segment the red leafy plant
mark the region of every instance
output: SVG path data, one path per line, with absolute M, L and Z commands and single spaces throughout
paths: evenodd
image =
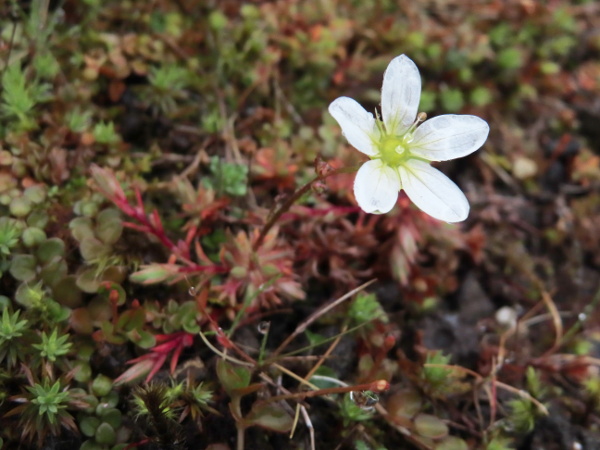
M 275 306 L 280 304 L 283 298 L 295 300 L 304 299 L 305 294 L 300 285 L 293 270 L 294 252 L 291 246 L 282 239 L 278 239 L 278 228 L 274 227 L 266 235 L 260 247 L 253 249 L 253 243 L 258 239 L 259 233 L 256 229 L 249 234 L 243 231 L 238 232 L 236 236 L 230 235 L 220 252 L 220 256 L 223 266 L 229 268 L 229 275 L 222 285 L 213 287 L 221 299 L 227 301 L 233 308 L 237 303 L 238 295 L 244 295 L 251 299 L 250 308 Z
M 205 264 L 199 264 L 193 261 L 190 246 L 196 229 L 189 230 L 187 239 L 175 243 L 167 236 L 158 212 L 155 210 L 148 214 L 146 213 L 140 191 L 136 187 L 134 191 L 136 200 L 135 206 L 130 203 L 114 173 L 110 170 L 92 164 L 90 171 L 98 189 L 110 200 L 127 216 L 131 218 L 136 222 L 124 222 L 124 226 L 155 237 L 171 252 L 171 257 L 168 263 L 160 264 L 151 264 L 143 266 L 141 270 L 132 275 L 131 280 L 145 284 L 155 284 L 163 281 L 174 282 L 182 280 L 188 275 L 221 273 L 227 271 L 224 267 L 214 264 L 204 253 L 200 245 L 196 241 L 195 250 L 197 257 Z
M 169 334 L 159 334 L 155 336 L 155 340 L 159 344 L 150 349 L 150 353 L 145 354 L 126 362 L 134 365 L 118 377 L 115 381 L 117 384 L 131 381 L 140 377 L 147 373 L 145 380 L 147 384 L 161 368 L 172 351 L 169 368 L 172 375 L 177 365 L 180 356 L 184 348 L 192 345 L 194 335 L 186 332 L 177 332 Z
M 317 215 L 318 210 L 301 207 L 294 207 L 290 215 L 295 212 L 302 213 L 303 219 L 295 230 L 289 230 L 297 241 L 296 258 L 300 267 L 299 271 L 306 277 L 311 277 L 329 284 L 333 283 L 341 292 L 349 286 L 355 286 L 359 280 L 371 277 L 374 272 L 374 251 L 378 244 L 375 231 L 380 218 L 374 215 L 360 214 L 358 220 L 353 221 L 348 218 L 346 209 L 338 207 L 323 208 L 323 215 Z M 352 213 L 358 209 L 352 207 Z
M 173 189 L 175 193 L 182 201 L 182 215 L 186 218 L 187 222 L 183 229 L 188 232 L 188 236 L 202 236 L 209 233 L 213 230 L 215 220 L 221 210 L 231 202 L 227 197 L 218 198 L 215 190 L 205 187 L 200 182 L 196 189 L 185 176 L 179 176 L 173 180 Z

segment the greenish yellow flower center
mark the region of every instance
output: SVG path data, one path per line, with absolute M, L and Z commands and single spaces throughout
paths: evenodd
M 397 167 L 407 160 L 410 154 L 409 149 L 410 135 L 398 136 L 386 135 L 381 138 L 378 146 L 380 153 L 379 157 L 387 166 Z

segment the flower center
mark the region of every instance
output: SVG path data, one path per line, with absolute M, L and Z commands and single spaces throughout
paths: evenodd
M 408 158 L 409 154 L 409 146 L 412 136 L 408 133 L 403 136 L 396 136 L 388 135 L 383 137 L 379 143 L 380 157 L 385 164 L 389 166 L 396 167 Z

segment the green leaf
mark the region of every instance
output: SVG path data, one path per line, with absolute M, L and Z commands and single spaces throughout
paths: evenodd
M 464 100 L 463 95 L 461 90 L 452 88 L 443 90 L 440 94 L 440 99 L 443 109 L 450 112 L 457 112 L 463 108 L 464 104 Z
M 387 318 L 382 308 L 377 299 L 375 294 L 370 294 L 360 293 L 352 303 L 349 310 L 348 315 L 356 324 L 360 324 L 371 321 L 378 318 L 387 321 Z
M 109 121 L 108 123 L 102 122 L 95 125 L 92 132 L 95 139 L 97 143 L 108 145 L 116 144 L 121 141 L 120 135 L 116 132 L 114 127 L 114 123 Z
M 150 69 L 149 78 L 150 84 L 160 91 L 177 91 L 186 87 L 190 76 L 189 71 L 185 68 L 169 64 L 157 68 L 154 67 Z
M 22 240 L 25 246 L 29 248 L 35 247 L 47 239 L 46 233 L 42 229 L 35 227 L 27 227 L 23 232 L 22 236 Z
M 114 429 L 109 423 L 103 422 L 97 429 L 95 435 L 96 442 L 100 444 L 107 445 L 113 445 L 116 441 L 116 433 Z
M 360 406 L 352 399 L 353 395 L 350 394 L 345 394 L 341 403 L 341 409 L 340 411 L 346 422 L 351 421 L 364 421 L 369 419 L 373 417 L 373 413 L 372 408 L 364 408 Z M 359 393 L 354 395 L 363 395 Z
M 464 440 L 454 436 L 449 436 L 445 438 L 435 446 L 435 450 L 470 450 L 467 444 Z
M 118 241 L 122 234 L 123 226 L 120 214 L 116 209 L 105 209 L 98 214 L 97 219 L 97 224 L 95 228 L 95 234 L 100 240 L 106 244 L 113 244 Z
M 57 238 L 50 238 L 43 242 L 38 248 L 36 252 L 36 255 L 40 262 L 43 264 L 47 263 L 56 258 L 62 258 L 65 253 L 65 244 L 61 239 Z
M 78 275 L 76 280 L 76 284 L 78 288 L 87 293 L 96 293 L 100 286 L 102 280 L 97 274 L 95 268 L 92 267 L 85 270 Z
M 326 366 L 320 366 L 314 375 L 331 378 L 331 381 L 329 380 L 313 376 L 309 381 L 320 389 L 325 389 L 339 386 L 339 383 L 336 382 L 338 375 L 334 370 Z
M 86 238 L 94 238 L 94 232 L 92 226 L 92 220 L 88 217 L 76 217 L 69 223 L 69 227 L 74 238 L 79 242 Z
M 113 380 L 105 375 L 99 374 L 94 380 L 91 387 L 94 394 L 98 397 L 102 397 L 107 395 L 111 390 L 113 386 Z
M 35 106 L 35 102 L 31 96 L 29 91 L 26 87 L 26 80 L 18 62 L 16 62 L 7 67 L 2 78 L 2 88 L 3 86 L 2 98 L 3 102 L 2 109 L 7 115 L 24 116 Z
M 230 396 L 234 390 L 244 388 L 250 385 L 251 373 L 246 367 L 233 365 L 223 359 L 219 359 L 217 363 L 217 375 L 223 387 Z
M 14 255 L 12 259 L 9 271 L 12 276 L 17 280 L 25 282 L 33 280 L 36 274 L 37 260 L 33 255 L 26 255 L 23 254 L 19 255 Z
M 96 430 L 100 424 L 100 420 L 96 417 L 91 416 L 86 416 L 80 421 L 79 425 L 80 431 L 81 429 L 82 434 L 88 437 L 94 437 Z
M 415 428 L 418 433 L 422 436 L 436 439 L 444 437 L 448 435 L 449 430 L 447 425 L 441 420 L 435 416 L 427 414 L 419 414 L 414 420 Z
M 512 439 L 508 437 L 502 436 L 495 436 L 487 445 L 484 450 L 514 450 L 514 444 Z
M 27 308 L 33 308 L 39 306 L 44 298 L 45 294 L 40 281 L 34 285 L 30 285 L 27 281 L 20 284 L 15 293 L 15 299 L 18 303 Z
M 388 398 L 387 405 L 387 409 L 392 416 L 401 417 L 410 419 L 422 410 L 423 406 L 423 398 L 417 391 L 409 388 L 405 388 L 393 394 Z
M 493 99 L 491 91 L 485 87 L 481 86 L 478 86 L 471 91 L 470 96 L 470 101 L 473 105 L 478 106 L 484 106 L 489 104 Z
M 210 169 L 213 174 L 213 179 L 205 179 L 205 183 L 209 187 L 233 196 L 242 196 L 246 194 L 247 188 L 247 184 L 248 166 L 236 164 L 226 162 L 215 156 L 211 160 L 210 165 Z
M 91 110 L 82 111 L 78 108 L 74 108 L 69 110 L 66 114 L 65 119 L 67 126 L 72 132 L 77 133 L 82 133 L 90 128 L 91 123 L 93 114 Z
M 99 239 L 93 238 L 84 238 L 80 243 L 80 251 L 82 256 L 86 261 L 91 262 L 96 261 L 100 259 L 108 257 L 110 254 L 112 249 L 109 245 L 102 243 Z
M 117 329 L 121 329 L 127 332 L 140 330 L 142 328 L 145 321 L 145 313 L 144 309 L 139 308 L 137 309 L 132 309 L 125 311 L 119 316 L 119 320 L 117 322 Z
M 293 427 L 293 418 L 279 405 L 272 403 L 266 403 L 261 401 L 257 401 L 253 405 L 251 410 L 244 419 L 244 422 L 250 425 L 259 426 L 274 431 L 284 433 L 288 432 Z
M 109 408 L 111 407 L 103 409 L 100 413 L 100 415 L 103 421 L 109 424 L 116 429 L 121 426 L 122 420 L 122 414 L 120 410 L 116 408 Z
M 82 293 L 76 284 L 76 278 L 71 275 L 62 277 L 58 282 L 52 284 L 52 291 L 53 297 L 60 304 L 69 308 L 75 308 L 81 306 L 82 300 Z
M 160 264 L 155 263 L 147 265 L 141 266 L 141 270 L 139 270 L 129 276 L 130 280 L 136 283 L 147 285 L 159 283 L 163 281 L 168 280 L 173 277 L 178 273 L 178 266 L 174 264 Z
M 542 383 L 539 372 L 538 372 L 531 366 L 527 368 L 526 375 L 527 387 L 530 394 L 537 399 L 541 399 L 545 397 L 547 393 L 547 389 Z
M 142 329 L 133 331 L 127 334 L 128 338 L 133 342 L 140 347 L 144 349 L 148 349 L 156 345 L 156 341 L 155 336 L 151 333 Z
M 520 50 L 513 47 L 509 47 L 504 49 L 499 52 L 496 59 L 499 66 L 504 69 L 511 70 L 515 70 L 520 68 L 523 64 L 523 56 Z
M 536 405 L 527 398 L 519 398 L 508 401 L 508 405 L 511 410 L 511 413 L 508 417 L 516 429 L 522 432 L 528 432 L 533 429 L 538 413 Z
M 305 330 L 305 334 L 309 341 L 310 345 L 315 347 L 327 341 L 327 337 L 324 336 L 320 334 L 312 332 L 309 330 Z
M 63 278 L 67 276 L 68 271 L 68 267 L 66 262 L 63 258 L 58 257 L 41 268 L 39 275 L 40 278 L 47 286 L 52 287 L 62 280 Z

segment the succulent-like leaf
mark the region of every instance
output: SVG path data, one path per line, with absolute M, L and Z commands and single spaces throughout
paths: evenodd
M 434 415 L 426 414 L 419 414 L 414 421 L 416 431 L 422 436 L 435 439 L 444 437 L 448 435 L 449 430 L 447 425 L 441 420 Z
M 224 388 L 230 396 L 234 390 L 244 388 L 249 385 L 251 377 L 251 372 L 246 367 L 240 366 L 235 366 L 223 359 L 219 359 L 217 362 L 217 375 Z
M 277 404 L 258 401 L 253 404 L 253 405 L 251 410 L 244 419 L 245 424 L 257 426 L 281 433 L 285 433 L 292 429 L 293 423 L 293 418 L 287 413 L 283 407 Z
M 9 271 L 12 276 L 17 280 L 25 282 L 33 280 L 36 274 L 36 269 L 37 263 L 36 259 L 33 255 L 23 254 L 18 255 L 14 255 L 12 259 Z

